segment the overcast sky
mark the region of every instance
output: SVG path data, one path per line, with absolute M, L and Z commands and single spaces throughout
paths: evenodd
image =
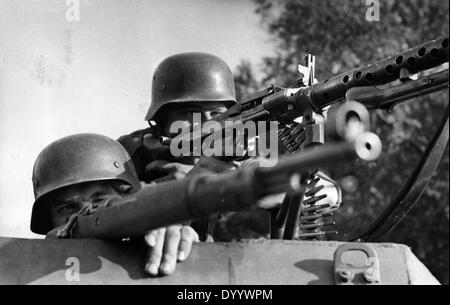
M 271 55 L 273 51 L 272 43 L 261 27 L 252 2 L 237 0 L 220 1 L 212 0 L 126 0 L 81 0 L 80 22 L 68 22 L 65 17 L 67 8 L 64 1 L 54 0 L 0 0 L 0 236 L 37 237 L 28 230 L 33 196 L 31 180 L 32 166 L 39 152 L 52 141 L 67 135 L 82 132 L 100 133 L 113 138 L 147 126 L 144 117 L 150 102 L 151 80 L 154 69 L 161 60 L 172 54 L 189 51 L 201 51 L 215 54 L 222 58 L 234 69 L 240 59 L 248 59 L 257 64 L 263 55 Z

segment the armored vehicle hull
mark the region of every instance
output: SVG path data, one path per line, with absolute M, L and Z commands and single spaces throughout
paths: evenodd
M 187 261 L 179 264 L 174 274 L 166 277 L 151 278 L 144 273 L 145 249 L 142 245 L 130 242 L 109 242 L 91 239 L 75 240 L 52 240 L 0 238 L 0 284 L 151 284 L 190 285 L 213 284 L 223 285 L 250 284 L 260 285 L 273 284 L 291 285 L 360 284 L 439 284 L 422 263 L 418 260 L 407 246 L 396 244 L 374 244 L 310 241 L 257 240 L 246 243 L 196 243 Z M 371 268 L 373 279 L 358 278 L 358 274 L 367 270 Z M 369 256 L 374 255 L 374 259 L 364 259 L 365 255 Z M 350 277 L 345 279 L 342 274 Z

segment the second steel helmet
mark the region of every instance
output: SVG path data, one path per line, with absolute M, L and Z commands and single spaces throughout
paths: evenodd
M 161 62 L 154 73 L 152 88 L 152 97 L 151 104 L 145 119 L 148 121 L 153 120 L 156 114 L 166 105 L 171 103 L 194 102 L 228 102 L 232 105 L 236 103 L 234 80 L 231 70 L 223 60 L 216 56 L 206 53 L 190 52 L 170 56 Z
M 125 149 L 117 142 L 105 136 L 94 134 L 78 134 L 65 137 L 50 144 L 39 154 L 34 164 L 32 181 L 35 199 L 32 212 L 31 225 L 31 231 L 40 234 L 45 234 L 52 229 L 48 213 L 43 205 L 43 197 L 51 192 L 64 187 L 86 182 L 109 180 L 119 180 L 130 184 L 133 188 L 138 189 L 140 185 L 136 172 L 130 157 Z

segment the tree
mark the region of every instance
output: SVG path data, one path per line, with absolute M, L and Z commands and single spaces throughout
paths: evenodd
M 316 54 L 316 77 L 320 79 L 363 65 L 371 63 L 437 37 L 448 33 L 448 0 L 435 1 L 405 0 L 400 1 L 386 0 L 381 2 L 380 22 L 368 22 L 364 17 L 368 7 L 364 1 L 345 0 L 337 1 L 318 0 L 314 1 L 294 0 L 279 1 L 254 0 L 263 25 L 274 38 L 278 46 L 276 56 L 263 58 L 262 79 L 259 85 L 252 74 L 252 67 L 244 60 L 236 72 L 238 93 L 248 93 L 272 83 L 284 86 L 295 86 L 298 75 L 296 68 L 300 60 L 299 51 Z M 376 161 L 369 164 L 357 162 L 351 166 L 339 166 L 332 170 L 332 176 L 338 180 L 349 175 L 356 177 L 358 182 L 358 191 L 344 194 L 344 204 L 337 217 L 342 236 L 362 232 L 379 214 L 400 188 L 417 163 L 436 127 L 448 99 L 448 91 L 426 96 L 397 106 L 392 113 L 377 111 L 372 113 L 373 130 L 383 139 L 383 155 Z M 449 210 L 448 203 L 449 159 L 447 151 L 432 182 L 408 218 L 386 237 L 385 241 L 408 244 L 418 256 L 438 278 L 442 282 L 449 283 Z
M 239 100 L 247 95 L 260 89 L 258 82 L 255 78 L 253 69 L 250 61 L 246 60 L 241 60 L 240 64 L 238 65 L 236 70 L 234 74 L 235 75 L 234 80 L 236 88 L 236 96 L 237 100 Z

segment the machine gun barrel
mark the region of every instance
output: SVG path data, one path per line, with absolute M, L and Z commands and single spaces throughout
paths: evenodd
M 301 95 L 306 95 L 314 108 L 318 110 L 338 100 L 342 100 L 347 92 L 350 88 L 381 85 L 386 84 L 410 75 L 433 68 L 437 67 L 449 61 L 449 39 L 447 35 L 411 49 L 398 55 L 389 57 L 378 62 L 337 75 L 314 85 L 301 92 Z M 406 71 L 407 75 L 404 75 Z
M 358 158 L 365 160 L 371 160 L 377 157 L 381 151 L 381 142 L 377 136 L 369 132 L 364 132 L 353 141 L 339 142 L 335 144 L 327 144 L 313 149 L 287 159 L 281 160 L 274 167 L 251 167 L 213 176 L 197 176 L 187 179 L 143 187 L 139 192 L 126 197 L 118 198 L 88 213 L 78 215 L 75 223 L 71 231 L 71 238 L 89 238 L 118 239 L 140 235 L 149 230 L 208 216 L 216 212 L 240 210 L 255 204 L 259 199 L 268 195 L 301 190 L 300 177 L 312 168 L 329 166 L 341 162 L 346 162 Z
M 356 87 L 348 90 L 346 94 L 346 100 L 357 101 L 363 104 L 370 109 L 373 108 L 384 108 L 388 109 L 405 100 L 435 92 L 449 87 L 449 71 L 447 68 L 446 70 L 438 72 L 428 76 L 422 77 L 416 80 L 409 80 L 399 85 L 384 89 L 373 87 Z

